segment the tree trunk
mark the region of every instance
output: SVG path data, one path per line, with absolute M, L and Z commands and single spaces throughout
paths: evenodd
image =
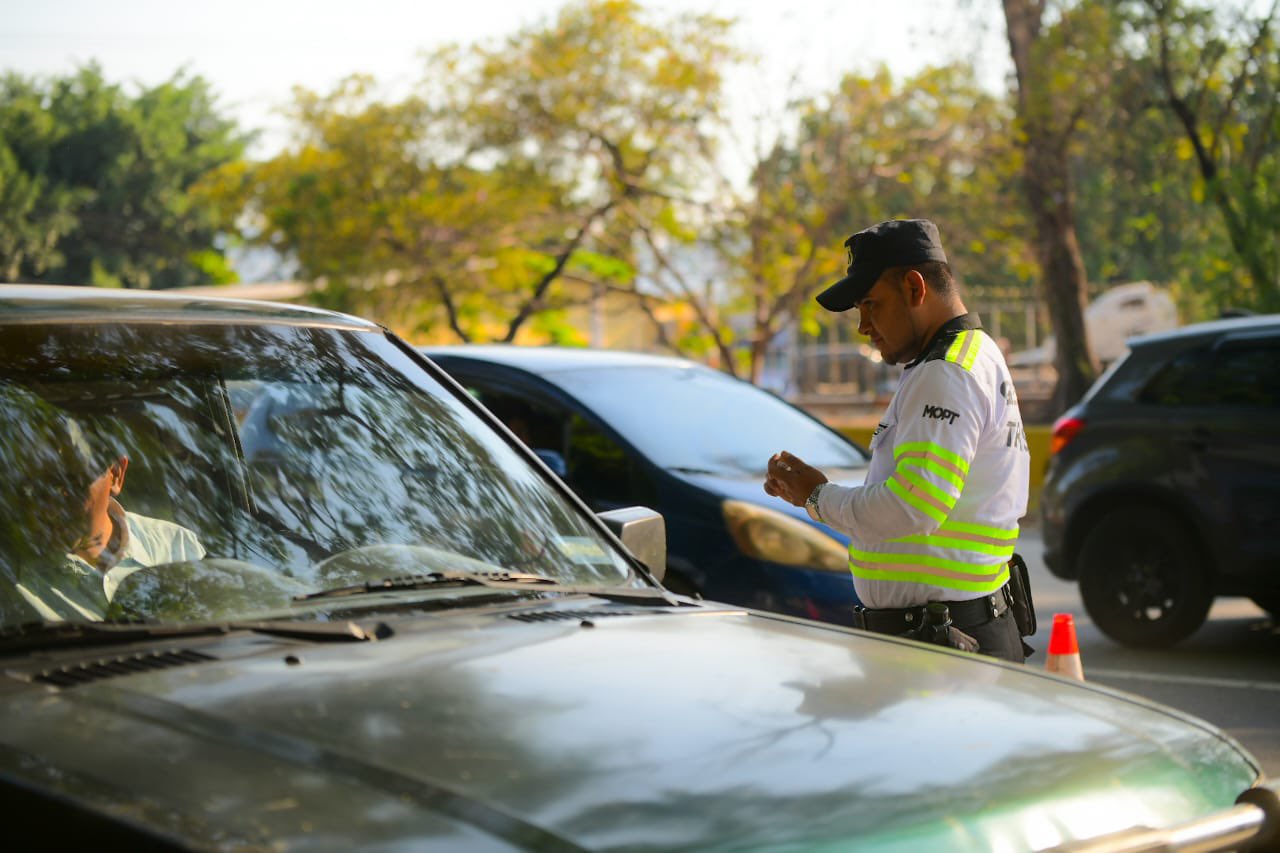
M 1048 307 L 1051 326 L 1056 343 L 1054 361 L 1058 378 L 1052 398 L 1052 409 L 1055 416 L 1079 400 L 1091 385 L 1099 370 L 1091 350 L 1084 321 L 1087 298 L 1087 280 L 1074 226 L 1074 196 L 1069 183 L 1069 167 L 1065 155 L 1059 151 L 1038 151 L 1034 157 L 1029 149 L 1025 169 L 1026 188 L 1036 227 L 1037 254 L 1042 276 L 1042 295 Z
M 1052 401 L 1053 414 L 1059 414 L 1080 399 L 1097 375 L 1097 365 L 1091 351 L 1084 322 L 1087 288 L 1085 269 L 1079 249 L 1074 222 L 1074 196 L 1067 155 L 1070 125 L 1048 101 L 1050 95 L 1040 83 L 1049 70 L 1036 67 L 1035 49 L 1041 34 L 1044 0 L 1003 0 L 1008 36 L 1017 79 L 1017 112 L 1025 137 L 1024 187 L 1036 227 L 1037 256 L 1041 268 L 1042 288 L 1056 342 L 1055 361 L 1058 377 Z M 1054 119 L 1063 124 L 1055 130 Z

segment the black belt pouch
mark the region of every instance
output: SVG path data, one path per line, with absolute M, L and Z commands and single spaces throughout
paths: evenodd
M 1009 563 L 1010 579 L 1007 588 L 1009 595 L 1009 604 L 1021 637 L 1028 637 L 1034 635 L 1037 629 L 1036 615 L 1030 586 L 1028 569 L 1021 556 L 1015 553 Z

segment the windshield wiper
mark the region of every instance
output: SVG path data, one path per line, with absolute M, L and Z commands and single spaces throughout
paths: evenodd
M 324 590 L 297 596 L 292 599 L 297 602 L 382 592 L 423 589 L 437 587 L 480 586 L 497 589 L 511 589 L 531 585 L 559 586 L 555 579 L 531 573 L 501 571 L 487 572 L 468 572 L 453 570 L 442 570 L 428 573 L 399 576 Z
M 300 602 L 384 592 L 449 587 L 479 586 L 492 589 L 521 591 L 531 585 L 555 593 L 589 595 L 613 601 L 664 606 L 681 606 L 682 604 L 663 588 L 601 587 L 585 585 L 564 585 L 552 578 L 532 573 L 502 571 L 484 572 L 469 572 L 453 570 L 443 570 L 436 572 L 394 577 L 382 580 L 324 590 L 295 597 L 293 601 Z
M 292 620 L 279 620 L 173 623 L 133 619 L 127 620 L 96 622 L 43 621 L 25 623 L 0 629 L 0 654 L 50 649 L 119 644 L 152 640 L 228 634 L 237 631 L 242 631 L 321 642 L 329 641 L 356 642 L 384 639 L 392 634 L 391 629 L 382 622 L 367 627 L 351 621 L 317 622 L 300 622 Z

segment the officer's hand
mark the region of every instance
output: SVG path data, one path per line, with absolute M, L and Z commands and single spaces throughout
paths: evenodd
M 783 451 L 771 457 L 768 462 L 766 479 L 763 486 L 766 494 L 780 498 L 796 506 L 803 506 L 810 493 L 820 483 L 827 482 L 827 477 L 819 470 L 807 464 L 789 452 Z

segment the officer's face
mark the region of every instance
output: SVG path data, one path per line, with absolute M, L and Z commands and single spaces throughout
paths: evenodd
M 872 343 L 880 352 L 885 362 L 892 365 L 911 360 L 918 354 L 919 346 L 915 326 L 910 314 L 906 291 L 906 276 L 903 270 L 887 270 L 857 306 L 859 314 L 858 332 L 870 337 Z

